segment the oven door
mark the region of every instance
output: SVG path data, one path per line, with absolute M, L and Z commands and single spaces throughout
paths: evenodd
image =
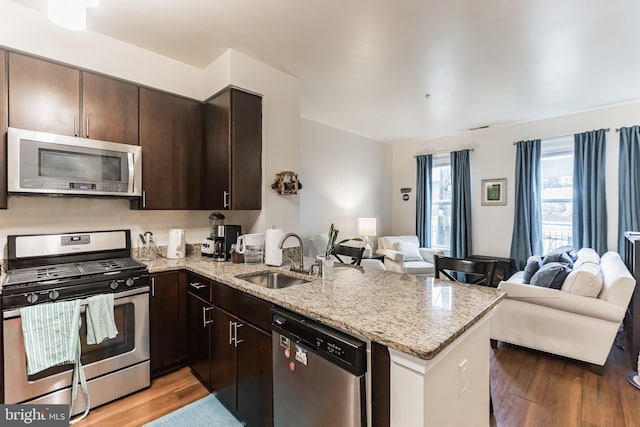
M 82 326 L 80 332 L 80 338 L 82 351 L 81 359 L 88 381 L 102 376 L 149 360 L 149 287 L 143 287 L 114 294 L 114 317 L 118 332 L 116 337 L 95 345 L 88 345 L 86 341 L 86 300 L 81 301 Z M 21 320 L 19 309 L 4 312 L 3 330 L 4 334 L 4 376 L 5 404 L 21 403 L 71 386 L 72 365 L 56 366 L 33 375 L 28 375 Z

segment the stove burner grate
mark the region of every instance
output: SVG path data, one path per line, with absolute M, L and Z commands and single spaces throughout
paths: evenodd
M 8 272 L 8 277 L 5 285 L 9 285 L 17 283 L 35 282 L 39 282 L 48 280 L 61 279 L 78 276 L 82 274 L 82 273 L 76 264 L 59 264 L 57 265 L 44 266 L 25 269 L 16 270 Z

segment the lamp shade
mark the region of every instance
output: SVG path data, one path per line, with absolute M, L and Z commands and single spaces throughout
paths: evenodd
M 358 234 L 362 236 L 375 236 L 377 232 L 376 231 L 376 218 L 357 218 L 357 226 Z

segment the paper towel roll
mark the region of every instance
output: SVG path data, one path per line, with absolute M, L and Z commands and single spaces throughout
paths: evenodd
M 265 235 L 265 264 L 272 266 L 282 266 L 282 249 L 278 248 L 279 243 L 285 234 L 283 229 L 273 229 L 267 229 Z

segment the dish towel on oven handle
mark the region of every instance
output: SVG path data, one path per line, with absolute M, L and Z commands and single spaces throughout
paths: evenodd
M 85 417 L 88 413 L 90 408 L 90 399 L 85 374 L 81 362 L 81 348 L 79 336 L 80 322 L 80 300 L 41 304 L 20 308 L 21 319 L 27 365 L 27 373 L 31 375 L 57 365 L 74 364 L 71 387 L 72 395 L 69 407 L 70 415 L 77 393 L 78 380 L 80 382 L 86 404 L 84 413 L 69 422 L 74 423 Z
M 99 344 L 106 339 L 111 339 L 118 335 L 118 331 L 114 319 L 114 294 L 102 294 L 87 298 L 86 318 L 87 326 L 87 344 Z

